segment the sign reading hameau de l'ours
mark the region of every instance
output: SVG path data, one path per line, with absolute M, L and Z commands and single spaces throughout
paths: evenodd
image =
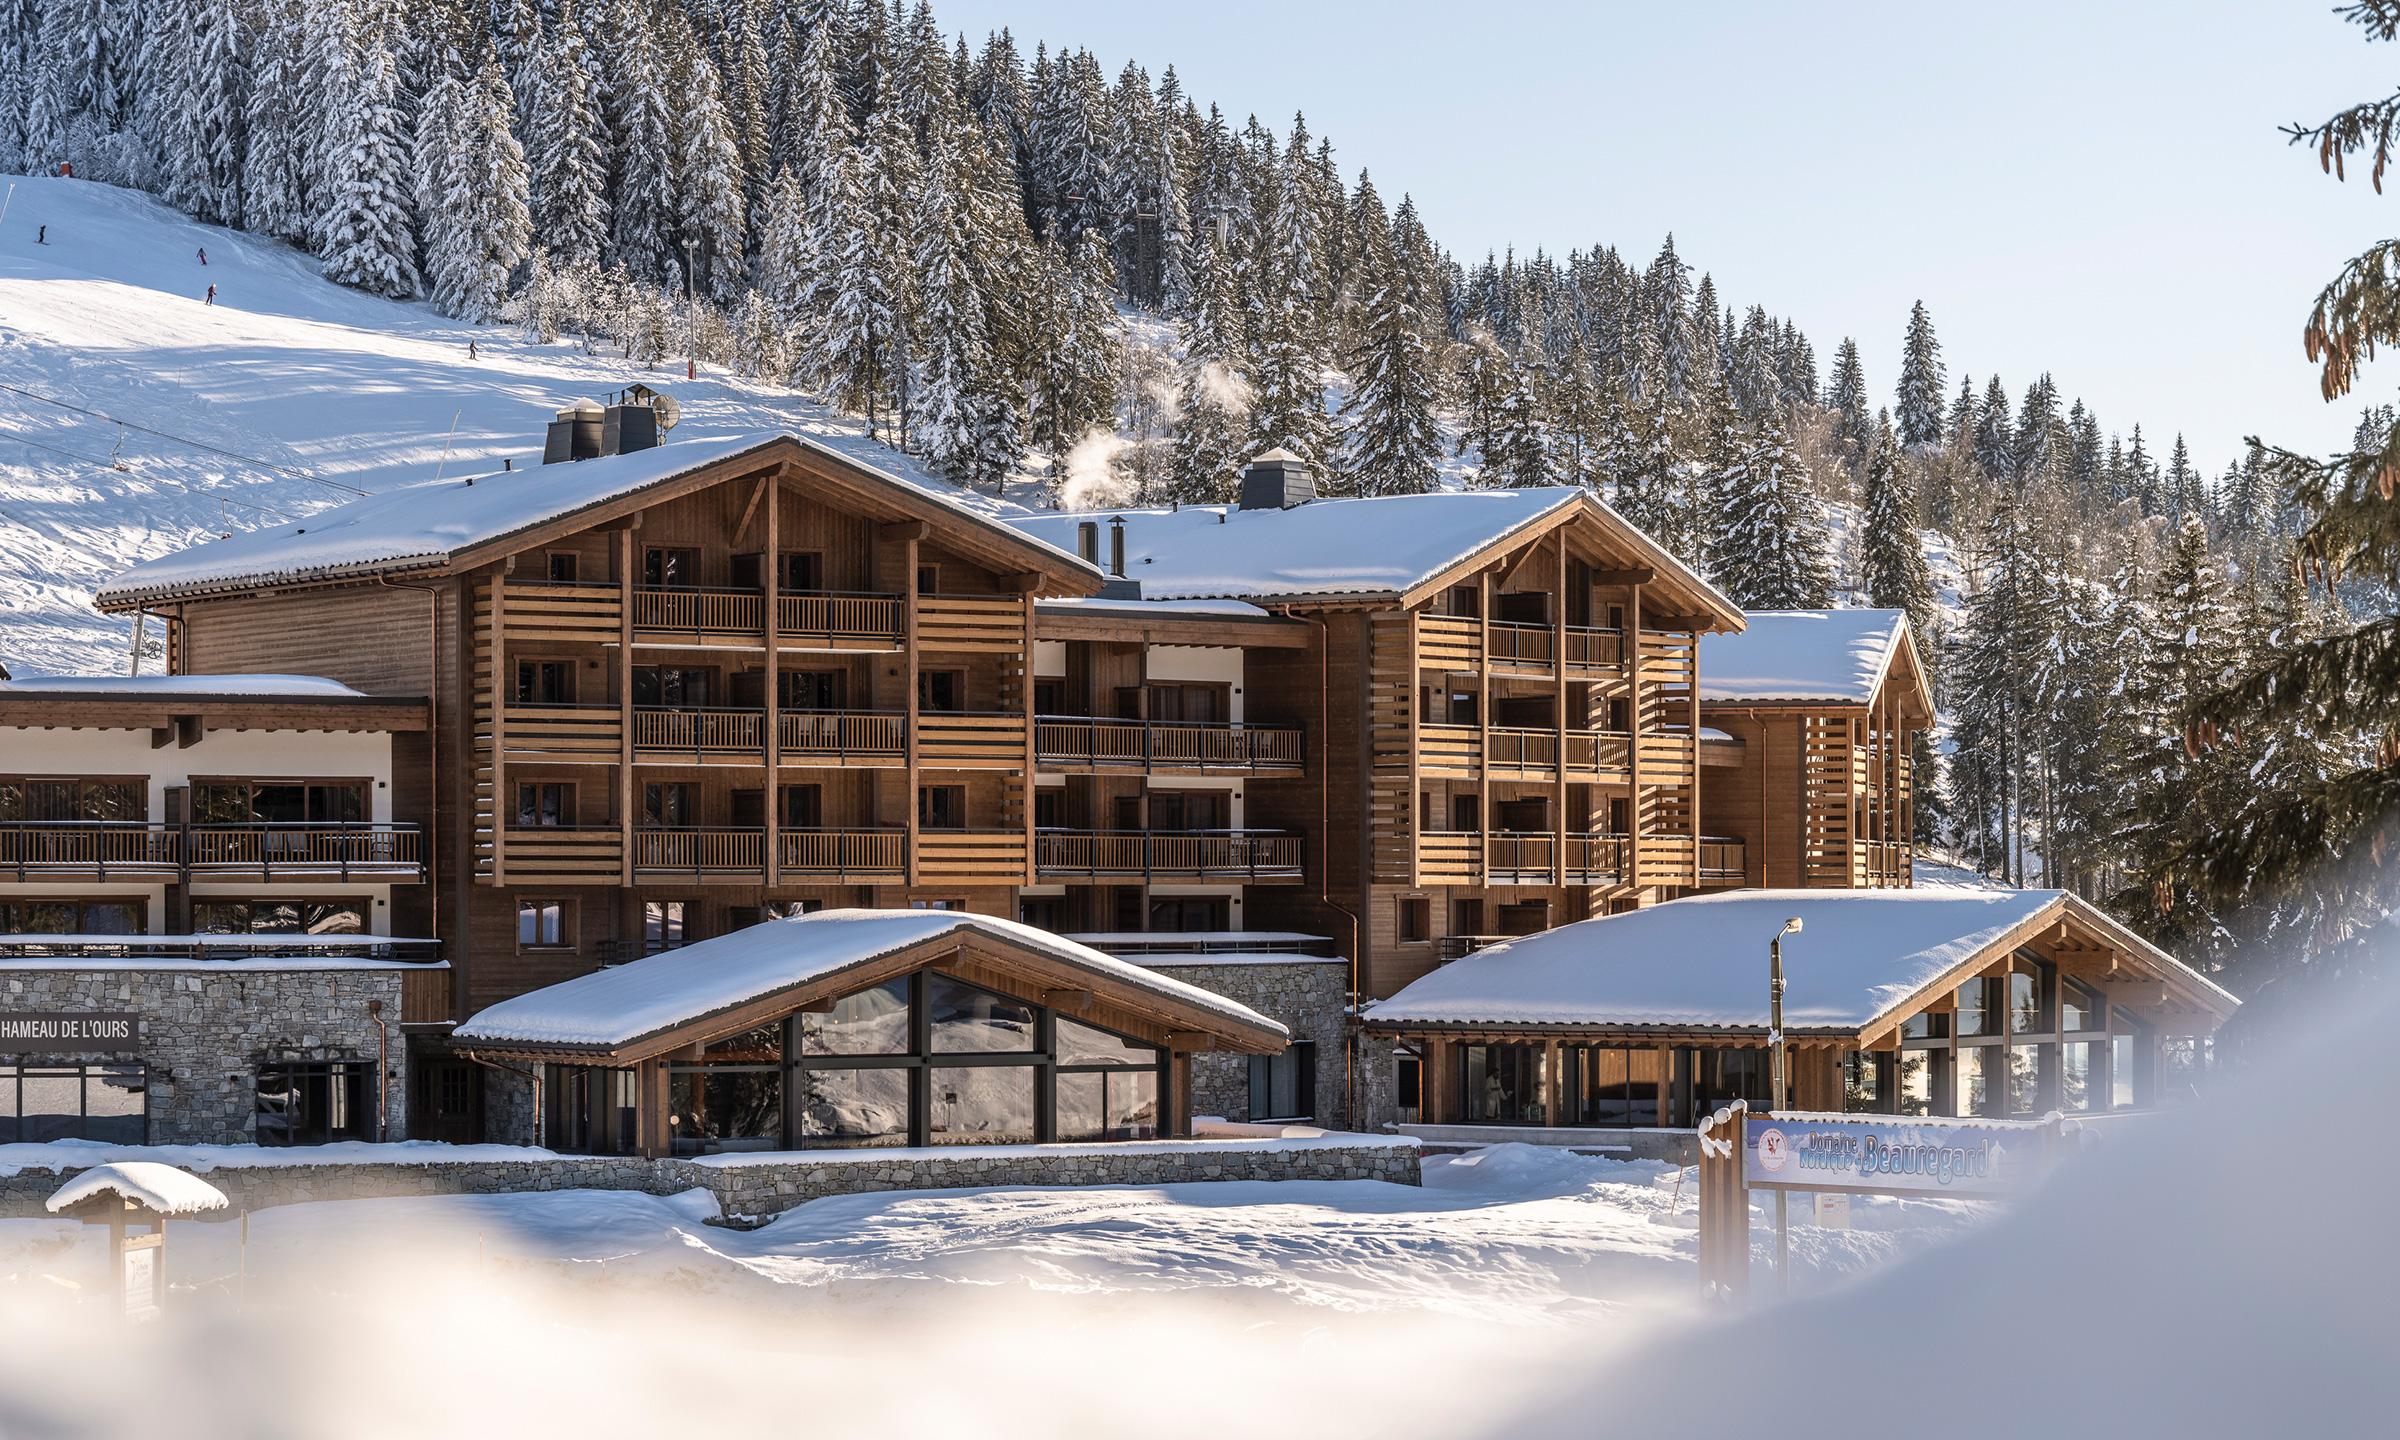
M 2044 1126 L 2031 1123 L 1990 1123 L 1894 1117 L 1845 1118 L 1746 1116 L 1744 1179 L 1751 1188 L 1805 1190 L 1810 1189 L 1982 1196 L 2005 1192 L 2038 1176 L 2046 1158 Z
M 139 1036 L 138 1017 L 134 1014 L 97 1012 L 0 1012 L 0 1053 L 121 1051 L 136 1048 Z

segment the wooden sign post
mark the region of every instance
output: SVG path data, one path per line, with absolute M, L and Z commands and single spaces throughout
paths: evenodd
M 222 1192 L 191 1174 L 154 1162 L 124 1162 L 93 1167 L 72 1178 L 46 1201 L 47 1211 L 109 1230 L 108 1267 L 101 1293 L 117 1295 L 125 1320 L 155 1320 L 163 1311 L 168 1289 L 165 1243 L 167 1218 L 224 1209 L 229 1204 Z
M 1747 1103 L 1738 1100 L 1705 1119 L 1697 1129 L 1700 1149 L 1698 1242 L 1704 1292 L 1712 1297 L 1727 1297 L 1747 1293 L 1749 1268 L 1748 1207 L 1743 1134 Z

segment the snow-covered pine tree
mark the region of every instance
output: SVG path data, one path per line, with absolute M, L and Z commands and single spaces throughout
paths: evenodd
M 1903 610 L 1909 617 L 1922 654 L 1929 663 L 1936 652 L 1936 597 L 1921 537 L 1922 522 L 1911 455 L 1904 453 L 1887 413 L 1880 417 L 1875 440 L 1868 456 L 1864 481 L 1859 556 L 1863 587 L 1869 605 Z
M 531 82 L 527 87 L 527 154 L 534 229 L 547 250 L 564 261 L 597 261 L 609 237 L 605 136 L 598 106 L 592 92 L 586 43 L 572 0 L 560 0 L 557 17 L 537 51 Z
M 1259 304 L 1253 307 L 1251 372 L 1255 389 L 1250 446 L 1255 454 L 1279 447 L 1321 464 L 1327 456 L 1322 356 L 1317 343 L 1318 328 L 1310 288 L 1317 271 L 1313 214 L 1300 168 L 1288 162 L 1277 169 L 1273 223 L 1261 240 L 1269 249 L 1259 275 Z
M 309 137 L 318 133 L 310 117 L 313 108 L 305 88 L 306 64 L 303 28 L 292 4 L 276 3 L 261 8 L 252 54 L 251 84 L 246 100 L 241 182 L 242 226 L 253 232 L 296 242 L 305 241 L 311 232 L 308 199 Z
M 914 257 L 915 415 L 912 430 L 913 444 L 936 472 L 968 485 L 997 484 L 1005 477 L 1005 458 L 1013 453 L 1015 436 L 997 437 L 987 432 L 995 422 L 989 399 L 996 392 L 985 326 L 985 301 L 967 257 L 971 245 L 961 160 L 949 133 L 938 124 L 935 148 L 927 158 L 917 199 Z
M 1867 386 L 1857 346 L 1853 338 L 1845 337 L 1840 344 L 1822 403 L 1831 415 L 1839 459 L 1854 478 L 1861 474 L 1869 451 L 1875 441 L 1875 423 L 1867 393 Z
M 846 147 L 837 158 L 828 193 L 816 202 L 818 275 L 809 308 L 823 317 L 802 368 L 811 387 L 826 393 L 837 405 L 865 414 L 872 429 L 885 409 L 890 386 L 897 303 L 889 284 L 889 267 L 868 197 L 870 157 L 862 148 Z
M 1350 493 L 1365 495 L 1418 493 L 1435 488 L 1442 441 L 1435 415 L 1440 381 L 1425 333 L 1425 318 L 1415 309 L 1389 228 L 1370 227 L 1361 235 L 1355 282 L 1362 293 L 1361 341 L 1348 360 L 1353 384 L 1342 408 L 1344 431 L 1339 468 Z
M 1214 503 L 1230 499 L 1240 467 L 1255 452 L 1247 449 L 1251 389 L 1243 369 L 1248 351 L 1228 266 L 1213 245 L 1202 245 L 1196 259 L 1191 298 L 1179 323 L 1183 359 L 1171 473 L 1172 498 L 1187 503 Z
M 747 185 L 740 146 L 716 70 L 696 45 L 686 42 L 675 45 L 670 65 L 679 101 L 676 128 L 677 217 L 681 254 L 687 259 L 692 290 L 721 303 L 733 302 L 747 281 L 745 200 Z
M 480 324 L 501 319 L 512 273 L 530 255 L 532 230 L 527 200 L 527 165 L 512 128 L 515 98 L 496 54 L 487 50 L 471 83 L 444 74 L 429 93 L 420 113 L 418 153 L 425 158 L 420 204 L 426 248 L 426 275 L 434 305 L 445 313 Z
M 1943 416 L 1945 371 L 1932 321 L 1922 299 L 1914 302 L 1904 336 L 1903 354 L 1897 390 L 1895 418 L 1899 443 L 1910 451 L 1928 451 L 1942 445 L 1944 433 Z
M 1720 587 L 1740 605 L 1758 609 L 1820 608 L 1831 604 L 1833 576 L 1826 545 L 1827 528 L 1805 468 L 1778 423 L 1765 423 L 1739 462 L 1719 476 L 1712 499 L 1718 526 L 1709 569 Z
M 415 261 L 417 243 L 408 198 L 410 183 L 409 142 L 395 98 L 396 79 L 391 53 L 380 47 L 365 47 L 345 56 L 337 124 L 335 183 L 330 187 L 322 225 L 324 274 L 335 282 L 398 299 L 415 295 L 422 285 Z
M 1962 831 L 1964 853 L 1977 865 L 2011 883 L 2024 884 L 2023 797 L 2026 728 L 2033 705 L 2029 680 L 2037 656 L 2046 645 L 2048 617 L 2042 610 L 2038 554 L 2022 503 L 2013 486 L 2001 485 L 1979 544 L 1983 562 L 1960 640 L 1954 702 L 1953 759 L 1949 772 L 1952 810 Z
M 1981 401 L 1975 408 L 1975 427 L 1971 443 L 1973 462 L 1985 479 L 1996 484 L 2013 483 L 2016 478 L 2016 451 L 2011 402 L 2006 387 L 1995 374 L 1990 379 Z
M 610 204 L 612 257 L 640 281 L 658 282 L 679 264 L 675 242 L 680 211 L 676 132 L 669 99 L 669 60 L 656 27 L 631 9 L 631 0 L 618 0 L 622 10 L 611 27 L 609 100 L 614 134 L 614 173 Z
M 1474 483 L 1481 487 L 1537 487 L 1551 484 L 1555 478 L 1549 452 L 1548 439 L 1532 373 L 1525 364 L 1504 356 L 1499 367 L 1500 384 L 1491 433 Z
M 169 22 L 172 41 L 158 80 L 163 92 L 156 103 L 164 126 L 160 156 L 162 198 L 205 222 L 232 225 L 242 221 L 241 179 L 246 142 L 249 72 L 241 19 L 225 0 L 158 0 L 152 24 Z

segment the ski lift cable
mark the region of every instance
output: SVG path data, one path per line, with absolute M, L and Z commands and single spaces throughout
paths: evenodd
M 128 464 L 94 456 L 49 442 L 35 439 L 0 428 L 0 437 L 31 448 L 47 451 L 90 465 L 100 470 L 129 474 L 141 474 L 143 478 L 177 487 L 191 493 L 215 500 L 222 506 L 233 505 L 289 520 L 303 518 L 293 513 L 249 501 L 204 490 L 178 477 L 136 472 Z
M 342 482 L 331 480 L 298 467 L 249 455 L 171 432 L 143 425 L 18 386 L 0 382 L 0 391 L 5 391 L 132 430 L 244 463 L 272 470 L 356 497 L 366 496 L 374 492 Z

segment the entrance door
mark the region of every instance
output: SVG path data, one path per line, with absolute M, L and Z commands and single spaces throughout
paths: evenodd
M 409 1065 L 412 1080 L 407 1122 L 409 1138 L 459 1144 L 481 1143 L 484 1137 L 483 1110 L 484 1075 L 480 1067 L 466 1061 L 450 1057 L 419 1056 Z

